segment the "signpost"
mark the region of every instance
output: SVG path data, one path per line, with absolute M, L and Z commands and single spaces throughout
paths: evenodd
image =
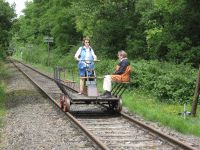
M 32 49 L 33 45 L 32 44 L 28 44 L 28 46 L 27 46 L 29 49 L 29 53 L 30 61 L 32 61 Z
M 44 42 L 48 44 L 48 56 L 47 63 L 49 67 L 49 63 L 50 49 L 50 43 L 53 43 L 54 38 L 52 37 L 47 36 L 45 37 L 44 38 Z

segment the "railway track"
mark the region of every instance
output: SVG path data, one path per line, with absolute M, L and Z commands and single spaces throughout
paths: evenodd
M 104 107 L 99 106 L 91 104 L 87 105 L 82 104 L 80 105 L 73 105 L 70 109 L 70 113 L 66 111 L 66 115 L 82 129 L 99 147 L 99 149 L 134 149 L 149 149 L 147 150 L 160 149 L 167 150 L 182 149 L 195 150 L 195 148 L 187 144 L 181 142 L 177 140 L 138 121 L 122 113 L 112 113 Z M 14 65 L 21 71 L 33 82 L 59 107 L 59 103 L 60 95 L 62 92 L 52 78 L 37 71 L 28 66 L 16 61 L 13 61 Z M 69 86 L 69 94 L 76 94 L 78 86 L 74 83 L 66 83 L 66 86 Z M 75 90 L 70 90 L 73 88 Z

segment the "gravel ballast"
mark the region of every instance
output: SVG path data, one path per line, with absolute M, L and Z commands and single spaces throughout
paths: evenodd
M 57 150 L 76 149 L 85 149 L 91 150 L 95 148 L 89 139 L 75 126 L 69 120 L 64 114 L 54 107 L 51 102 L 40 93 L 37 88 L 33 86 L 27 78 L 21 73 L 11 64 L 7 65 L 10 69 L 13 76 L 11 80 L 9 81 L 7 91 L 8 98 L 7 103 L 7 109 L 8 109 L 3 130 L 3 134 L 0 145 L 0 149 L 5 150 L 16 150 L 21 149 L 25 150 L 38 149 L 53 149 Z

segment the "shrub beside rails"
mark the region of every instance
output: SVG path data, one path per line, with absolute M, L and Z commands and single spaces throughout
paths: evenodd
M 131 64 L 132 67 L 137 69 L 137 72 L 131 73 L 134 78 L 134 82 L 135 82 L 134 86 L 136 86 L 144 91 L 148 91 L 154 94 L 160 101 L 168 103 L 178 103 L 182 104 L 186 103 L 188 104 L 192 102 L 192 98 L 194 93 L 197 70 L 193 68 L 189 65 L 183 64 L 177 64 L 166 62 L 152 61 L 148 61 L 142 60 L 144 61 L 138 61 Z

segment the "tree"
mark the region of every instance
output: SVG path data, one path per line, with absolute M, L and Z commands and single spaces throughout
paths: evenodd
M 129 33 L 134 30 L 137 24 L 137 17 L 134 12 L 135 12 L 134 5 L 135 2 L 131 0 L 120 1 L 114 0 L 109 1 L 105 0 L 99 0 L 95 1 L 91 0 L 82 0 L 78 1 L 74 1 L 72 4 L 72 9 L 77 11 L 74 11 L 76 22 L 76 26 L 77 30 L 83 34 L 84 37 L 86 35 L 92 37 L 92 42 L 95 48 L 98 49 L 97 53 L 108 57 L 115 58 L 117 57 L 112 53 L 116 53 L 118 50 L 127 48 L 127 41 L 128 37 L 130 37 Z
M 14 12 L 14 5 L 12 6 L 9 5 L 9 3 L 4 1 L 5 0 L 0 0 L 0 34 L 1 32 L 0 37 L 0 55 L 1 55 L 0 57 L 2 57 L 5 51 L 5 50 L 9 45 L 9 39 L 11 38 L 11 34 L 9 32 L 12 26 L 13 20 L 13 18 L 17 15 Z
M 188 62 L 198 64 L 200 60 L 200 44 L 199 40 L 200 36 L 200 22 L 199 18 L 200 16 L 199 1 L 195 0 L 178 0 L 174 1 L 170 0 L 125 0 L 121 1 L 117 0 L 51 0 L 34 0 L 27 3 L 26 8 L 24 11 L 25 16 L 20 17 L 18 24 L 20 29 L 17 31 L 20 38 L 41 46 L 44 35 L 53 36 L 55 41 L 53 49 L 56 54 L 61 55 L 68 53 L 73 45 L 78 46 L 83 36 L 87 36 L 91 37 L 92 47 L 97 51 L 96 53 L 104 57 L 117 58 L 113 54 L 121 49 L 125 49 L 129 53 L 129 58 L 148 59 L 155 59 L 180 62 Z

